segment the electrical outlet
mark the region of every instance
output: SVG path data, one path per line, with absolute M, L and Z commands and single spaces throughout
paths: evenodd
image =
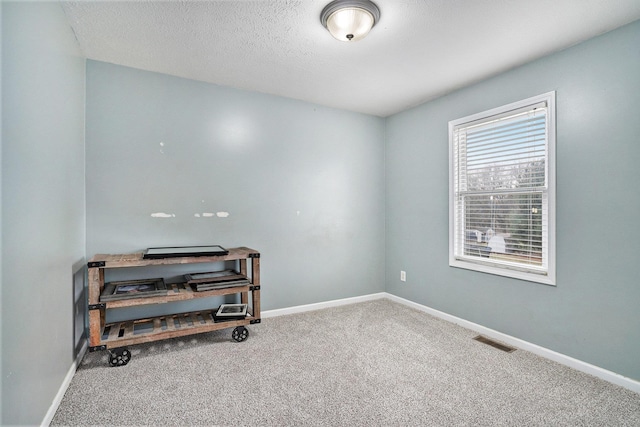
M 400 280 L 404 282 L 406 282 L 406 273 L 405 271 L 401 271 L 400 274 Z

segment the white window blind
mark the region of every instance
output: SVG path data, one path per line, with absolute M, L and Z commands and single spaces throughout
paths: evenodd
M 451 173 L 450 264 L 505 275 L 548 282 L 553 249 L 550 197 L 552 175 L 549 171 L 552 150 L 554 146 L 553 99 L 551 93 L 458 120 L 450 122 Z

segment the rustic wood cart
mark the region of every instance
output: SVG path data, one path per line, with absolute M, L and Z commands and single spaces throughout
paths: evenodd
M 110 354 L 109 364 L 113 366 L 126 365 L 132 356 L 126 346 L 213 331 L 233 327 L 232 338 L 239 343 L 247 338 L 249 332 L 245 325 L 260 323 L 260 252 L 249 248 L 239 247 L 228 250 L 227 255 L 178 257 L 155 259 L 144 259 L 143 252 L 113 255 L 95 255 L 88 263 L 89 351 L 107 350 Z M 219 263 L 227 261 L 235 261 L 239 273 L 250 278 L 249 284 L 205 291 L 194 291 L 188 283 L 175 283 L 167 284 L 167 295 L 101 302 L 100 298 L 105 286 L 105 270 L 132 267 L 140 267 L 211 263 Z M 232 294 L 240 294 L 241 303 L 249 306 L 245 318 L 230 320 L 221 320 L 215 317 L 216 307 L 209 310 L 159 316 L 106 324 L 106 313 L 109 309 L 165 303 Z

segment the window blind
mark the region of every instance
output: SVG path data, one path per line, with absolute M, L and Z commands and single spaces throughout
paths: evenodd
M 548 111 L 546 101 L 454 126 L 452 138 L 453 147 L 454 233 L 454 256 L 459 259 L 545 275 L 548 263 L 548 207 L 547 154 Z

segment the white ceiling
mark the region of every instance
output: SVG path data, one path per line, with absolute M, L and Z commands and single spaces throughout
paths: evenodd
M 640 19 L 640 0 L 374 0 L 381 12 L 381 19 L 365 39 L 351 43 L 334 40 L 320 23 L 320 12 L 330 0 L 218 0 L 214 1 L 61 1 L 85 57 L 91 59 L 233 87 L 297 99 L 332 107 L 381 116 L 390 115 L 631 22 Z

